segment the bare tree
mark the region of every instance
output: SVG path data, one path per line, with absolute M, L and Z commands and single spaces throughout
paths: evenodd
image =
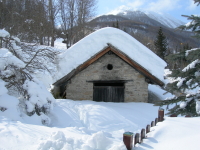
M 59 11 L 59 5 L 57 0 L 48 0 L 48 14 L 51 27 L 50 36 L 51 34 L 51 46 L 54 46 L 55 36 L 55 30 L 56 18 Z
M 97 1 L 95 0 L 78 0 L 76 1 L 77 5 L 77 11 L 78 9 L 77 19 L 77 25 L 79 33 L 78 31 L 77 34 L 77 38 L 80 39 L 84 37 L 86 34 L 87 36 L 86 24 L 93 16 L 94 18 L 96 6 Z
M 69 48 L 73 43 L 72 38 L 73 40 L 73 34 L 74 34 L 73 32 L 76 20 L 77 15 L 76 4 L 76 0 L 60 0 L 60 11 L 62 23 L 61 22 L 62 26 L 62 29 L 64 33 L 65 37 L 65 40 L 67 48 Z

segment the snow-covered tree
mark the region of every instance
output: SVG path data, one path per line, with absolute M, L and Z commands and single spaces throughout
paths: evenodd
M 47 116 L 51 109 L 52 109 L 52 105 L 54 101 L 53 97 L 46 88 L 35 76 L 36 72 L 46 71 L 50 71 L 48 66 L 53 63 L 56 55 L 56 53 L 48 47 L 40 47 L 33 45 L 29 45 L 21 43 L 19 39 L 15 37 L 11 37 L 9 33 L 4 30 L 0 30 L 0 38 L 1 42 L 0 49 L 0 80 L 5 83 L 5 86 L 8 90 L 10 94 L 17 97 L 19 101 L 19 108 L 28 115 L 31 116 L 36 113 L 39 116 L 41 116 L 42 122 L 44 124 L 49 124 L 50 120 Z M 4 104 L 8 100 L 0 98 L 0 104 Z M 5 112 L 12 108 L 8 108 L 2 107 Z
M 155 41 L 154 42 L 156 54 L 162 58 L 163 59 L 164 59 L 166 55 L 167 47 L 168 43 L 167 45 L 167 39 L 165 35 L 164 35 L 161 26 L 158 31 L 158 33 Z
M 200 48 L 196 48 L 194 49 L 188 50 L 182 54 L 183 56 L 186 60 L 188 65 L 182 69 L 180 68 L 173 70 L 169 77 L 171 77 L 172 82 L 168 83 L 166 89 L 170 92 L 176 95 L 176 97 L 166 100 L 161 102 L 161 105 L 165 105 L 176 104 L 170 109 L 168 114 L 177 114 L 195 116 L 200 116 Z M 187 24 L 179 27 L 179 28 L 183 30 L 192 29 L 193 33 L 194 31 L 196 35 L 196 37 L 200 37 L 200 16 L 190 15 L 192 16 L 184 16 L 186 17 L 190 20 L 192 21 Z M 195 0 L 195 4 L 196 3 L 200 4 L 200 0 Z M 175 54 L 173 56 L 177 56 L 181 54 L 179 53 Z

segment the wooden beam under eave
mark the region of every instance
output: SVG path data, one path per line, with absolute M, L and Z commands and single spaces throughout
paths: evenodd
M 107 48 L 95 55 L 95 56 L 84 63 L 77 68 L 78 69 L 78 73 L 79 72 L 86 68 L 101 57 L 109 51 L 112 49 L 109 47 L 107 47 Z

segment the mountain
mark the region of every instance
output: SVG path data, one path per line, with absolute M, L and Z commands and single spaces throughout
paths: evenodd
M 159 28 L 162 27 L 164 35 L 167 37 L 168 41 L 169 50 L 168 54 L 171 53 L 178 52 L 184 45 L 188 44 L 192 47 L 197 47 L 198 45 L 198 41 L 190 36 L 194 35 L 193 34 L 192 32 L 184 31 L 180 31 L 176 29 L 176 27 L 185 24 L 185 23 L 166 14 L 161 13 L 157 12 L 144 11 L 140 10 L 133 10 L 125 8 L 121 8 L 113 11 L 107 14 L 99 16 L 95 18 L 89 22 L 88 27 L 89 27 L 96 30 L 101 28 L 110 26 L 111 27 L 116 27 L 117 23 L 119 27 L 122 31 L 123 30 L 135 38 L 154 52 L 154 48 L 155 50 L 154 44 Z
M 107 15 L 114 15 L 121 16 L 127 18 L 131 20 L 137 20 L 144 23 L 151 25 L 153 25 L 152 22 L 153 19 L 153 22 L 158 22 L 163 25 L 170 28 L 175 28 L 181 25 L 185 24 L 185 23 L 173 17 L 168 14 L 159 12 L 149 11 L 146 10 L 132 9 L 128 7 L 120 7 L 108 13 Z

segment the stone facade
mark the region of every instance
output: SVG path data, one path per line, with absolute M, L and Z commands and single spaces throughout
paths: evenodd
M 113 53 L 106 53 L 106 54 L 93 63 L 83 70 L 70 79 L 66 86 L 66 97 L 67 99 L 80 100 L 92 100 L 93 98 L 93 83 L 87 81 L 96 80 L 129 80 L 129 81 L 125 83 L 124 100 L 126 102 L 147 102 L 148 98 L 148 84 L 149 83 L 145 82 L 145 77 L 138 72 L 132 67 L 127 63 L 119 57 Z M 110 71 L 107 67 L 109 63 L 110 64 L 114 67 Z

